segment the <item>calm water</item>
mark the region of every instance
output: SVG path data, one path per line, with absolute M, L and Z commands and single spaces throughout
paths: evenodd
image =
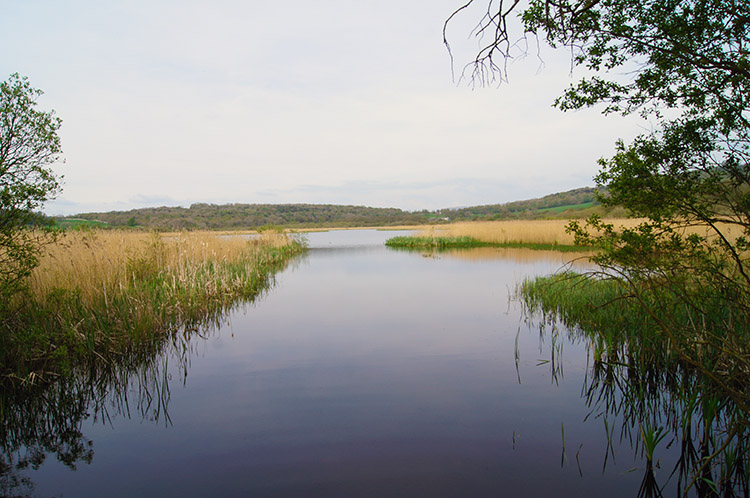
M 310 252 L 277 276 L 277 285 L 253 304 L 242 306 L 223 320 L 221 327 L 177 345 L 136 374 L 109 388 L 109 395 L 81 394 L 85 405 L 71 412 L 67 423 L 76 436 L 65 448 L 47 452 L 43 462 L 13 471 L 2 479 L 28 478 L 31 483 L 4 486 L 39 496 L 99 497 L 280 496 L 609 496 L 636 496 L 644 474 L 645 461 L 617 426 L 617 417 L 594 413 L 581 394 L 591 384 L 586 341 L 572 340 L 524 320 L 519 304 L 508 298 L 517 282 L 527 276 L 551 273 L 564 264 L 561 254 L 515 250 L 488 250 L 431 256 L 385 249 L 382 242 L 393 233 L 372 231 L 339 231 L 308 234 Z M 657 454 L 667 462 L 673 455 L 664 442 Z M 656 477 L 666 479 L 674 464 L 670 464 Z M 23 460 L 23 446 L 11 459 Z

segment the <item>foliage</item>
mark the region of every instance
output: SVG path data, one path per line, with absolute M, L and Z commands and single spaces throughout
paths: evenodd
M 697 223 L 708 226 L 712 236 L 721 240 L 728 258 L 741 267 L 741 253 L 748 248 L 747 232 L 750 207 L 750 123 L 747 116 L 750 105 L 750 3 L 721 0 L 664 0 L 652 1 L 610 0 L 563 1 L 533 0 L 518 14 L 518 2 L 503 6 L 503 1 L 491 1 L 477 31 L 492 38 L 470 66 L 473 77 L 486 81 L 505 77 L 505 66 L 497 62 L 510 59 L 516 46 L 508 29 L 508 17 L 519 14 L 526 34 L 541 38 L 553 47 L 564 46 L 571 50 L 573 65 L 586 68 L 589 74 L 564 92 L 555 102 L 563 110 L 603 104 L 605 113 L 640 113 L 656 121 L 655 131 L 636 138 L 630 145 L 619 142 L 616 156 L 600 160 L 602 171 L 596 179 L 599 186 L 605 188 L 603 198 L 605 205 L 622 205 L 638 216 L 648 216 L 650 229 L 674 238 L 676 227 Z M 736 225 L 744 235 L 731 241 L 719 224 Z M 471 1 L 456 11 L 455 16 L 475 2 Z
M 40 231 L 28 229 L 39 223 L 38 209 L 59 191 L 59 181 L 48 166 L 59 159 L 61 151 L 60 142 L 57 131 L 61 125 L 61 120 L 55 116 L 53 111 L 45 112 L 36 109 L 36 103 L 43 91 L 31 87 L 27 78 L 20 76 L 16 73 L 0 84 L 0 308 L 4 307 L 11 296 L 23 289 L 25 279 L 37 263 L 40 244 L 47 239 Z
M 424 216 L 394 208 L 376 208 L 360 206 L 319 205 L 305 204 L 231 204 L 219 205 L 199 203 L 186 208 L 180 207 L 158 207 L 100 213 L 84 213 L 56 220 L 58 224 L 64 224 L 68 218 L 81 218 L 106 223 L 114 227 L 135 226 L 151 229 L 182 230 L 231 230 L 254 229 L 273 227 L 288 227 L 377 226 L 425 223 Z
M 477 32 L 491 38 L 470 66 L 472 76 L 483 81 L 506 78 L 506 62 L 518 47 L 510 32 L 510 16 L 520 16 L 525 36 L 537 37 L 553 47 L 565 47 L 571 51 L 573 66 L 585 69 L 587 75 L 571 86 L 554 103 L 563 110 L 602 105 L 604 113 L 639 113 L 654 122 L 654 131 L 641 135 L 628 145 L 619 141 L 614 157 L 600 160 L 601 172 L 596 178 L 605 206 L 620 205 L 647 220 L 635 228 L 618 230 L 593 215 L 585 226 L 574 221 L 570 227 L 578 242 L 603 249 L 594 259 L 603 268 L 600 277 L 616 280 L 628 289 L 624 296 L 636 303 L 655 321 L 661 334 L 674 339 L 672 346 L 683 359 L 710 372 L 715 368 L 702 363 L 698 349 L 715 348 L 731 352 L 733 364 L 742 372 L 750 371 L 747 337 L 740 333 L 750 325 L 750 270 L 747 266 L 750 243 L 750 58 L 750 3 L 728 0 L 531 0 L 525 8 L 492 0 Z M 738 396 L 737 402 L 747 408 L 748 399 L 727 384 L 728 392 Z M 690 315 L 688 322 L 680 323 L 676 309 Z

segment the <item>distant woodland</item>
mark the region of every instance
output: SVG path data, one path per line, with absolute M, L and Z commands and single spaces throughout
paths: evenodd
M 64 228 L 86 225 L 173 230 L 193 229 L 226 230 L 254 229 L 272 227 L 298 228 L 411 225 L 415 224 L 444 223 L 455 221 L 558 218 L 579 218 L 603 210 L 596 198 L 595 189 L 587 187 L 548 195 L 541 198 L 500 204 L 412 212 L 394 208 L 377 208 L 360 206 L 315 204 L 231 204 L 219 205 L 200 203 L 187 207 L 159 207 L 97 213 L 83 213 L 72 216 L 55 218 L 56 225 Z

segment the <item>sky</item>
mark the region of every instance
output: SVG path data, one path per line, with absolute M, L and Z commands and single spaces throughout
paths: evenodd
M 32 86 L 45 92 L 38 102 L 39 110 L 54 110 L 63 121 L 60 134 L 64 160 L 51 168 L 63 177 L 63 192 L 45 207 L 46 214 L 57 215 L 161 206 L 188 206 L 193 203 L 290 203 L 347 204 L 415 210 L 503 203 L 592 185 L 599 157 L 611 155 L 618 137 L 627 140 L 643 132 L 647 125 L 633 117 L 603 116 L 597 108 L 563 112 L 552 107 L 553 99 L 582 74 L 570 71 L 570 54 L 531 44 L 529 54 L 509 61 L 507 83 L 477 85 L 459 75 L 482 44 L 471 32 L 481 14 L 481 7 L 459 15 L 447 28 L 454 63 L 442 41 L 443 22 L 464 2 L 457 0 L 335 0 L 267 2 L 243 0 L 0 0 L 0 80 L 15 72 L 28 77 Z

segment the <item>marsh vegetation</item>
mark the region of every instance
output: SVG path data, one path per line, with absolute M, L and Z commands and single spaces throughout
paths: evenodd
M 578 254 L 518 249 L 481 248 L 442 252 L 434 258 L 386 248 L 382 243 L 395 233 L 372 231 L 309 233 L 307 252 L 279 274 L 279 285 L 251 305 L 232 307 L 193 332 L 155 335 L 153 340 L 105 360 L 71 365 L 71 371 L 48 382 L 7 384 L 2 391 L 0 487 L 8 495 L 129 496 L 141 489 L 152 495 L 205 496 L 207 483 L 221 482 L 223 492 L 273 496 L 297 493 L 359 496 L 363 485 L 374 494 L 412 493 L 445 496 L 512 494 L 602 496 L 710 495 L 714 488 L 725 496 L 742 496 L 747 486 L 747 444 L 744 430 L 731 431 L 743 414 L 739 406 L 678 357 L 665 356 L 657 334 L 641 336 L 636 322 L 630 334 L 602 326 L 605 321 L 625 321 L 630 309 L 606 311 L 586 328 L 549 311 L 532 289 L 554 288 L 554 282 L 528 279 L 529 293 L 538 297 L 523 306 L 509 292 L 522 276 L 546 276 L 566 261 L 581 259 Z M 588 286 L 566 275 L 570 287 L 554 295 L 573 301 Z M 121 488 L 112 489 L 111 483 L 125 472 L 132 477 Z M 141 244 L 151 244 L 153 235 L 142 234 Z M 585 303 L 580 313 L 595 318 Z M 602 290 L 605 301 L 618 293 Z M 163 241 L 177 243 L 177 233 Z
M 463 248 L 470 255 L 472 247 L 506 247 L 521 246 L 562 251 L 572 247 L 589 252 L 579 258 L 591 261 L 588 268 L 526 280 L 519 288 L 518 297 L 542 324 L 565 328 L 576 338 L 589 341 L 592 367 L 591 385 L 584 387 L 592 413 L 600 411 L 622 417 L 619 438 L 627 438 L 646 455 L 647 467 L 639 496 L 661 496 L 661 489 L 651 472 L 659 460 L 652 455 L 659 444 L 678 445 L 683 451 L 672 467 L 681 494 L 747 496 L 750 479 L 750 449 L 748 439 L 750 404 L 750 332 L 745 271 L 747 230 L 740 215 L 730 213 L 708 221 L 681 219 L 656 221 L 652 219 L 602 220 L 594 216 L 585 225 L 553 221 L 470 223 L 427 228 L 415 236 L 389 239 L 387 246 L 431 252 Z
M 746 496 L 750 490 L 750 424 L 748 420 L 750 373 L 746 351 L 749 331 L 741 325 L 746 322 L 720 300 L 702 302 L 700 312 L 684 305 L 679 296 L 669 295 L 670 289 L 653 290 L 633 299 L 628 286 L 605 275 L 566 272 L 557 275 L 526 280 L 517 289 L 529 314 L 556 334 L 561 330 L 589 344 L 591 367 L 583 392 L 592 417 L 603 418 L 608 439 L 626 438 L 645 455 L 647 465 L 639 496 L 662 496 L 661 486 L 653 476 L 654 465 L 659 465 L 659 448 L 677 447 L 680 453 L 669 469 L 676 477 L 678 494 L 695 493 L 699 496 Z M 613 415 L 621 419 L 617 432 L 610 425 Z M 700 330 L 695 329 L 695 320 L 700 320 Z
M 386 242 L 389 247 L 409 249 L 433 249 L 487 247 L 525 248 L 547 250 L 583 252 L 592 250 L 587 247 L 575 244 L 575 236 L 567 231 L 568 220 L 509 220 L 505 221 L 460 222 L 443 225 L 419 227 L 414 235 L 393 237 Z M 629 219 L 612 220 L 619 225 L 632 226 L 636 223 Z
M 112 355 L 129 354 L 165 333 L 201 328 L 215 313 L 224 311 L 240 300 L 249 300 L 268 287 L 275 273 L 304 248 L 300 241 L 272 231 L 255 238 L 223 238 L 216 234 L 201 232 L 165 234 L 137 232 L 82 230 L 63 234 L 43 246 L 38 265 L 30 275 L 25 292 L 15 296 L 2 322 L 3 332 L 0 336 L 2 378 L 24 382 L 62 374 L 81 362 L 106 361 Z

